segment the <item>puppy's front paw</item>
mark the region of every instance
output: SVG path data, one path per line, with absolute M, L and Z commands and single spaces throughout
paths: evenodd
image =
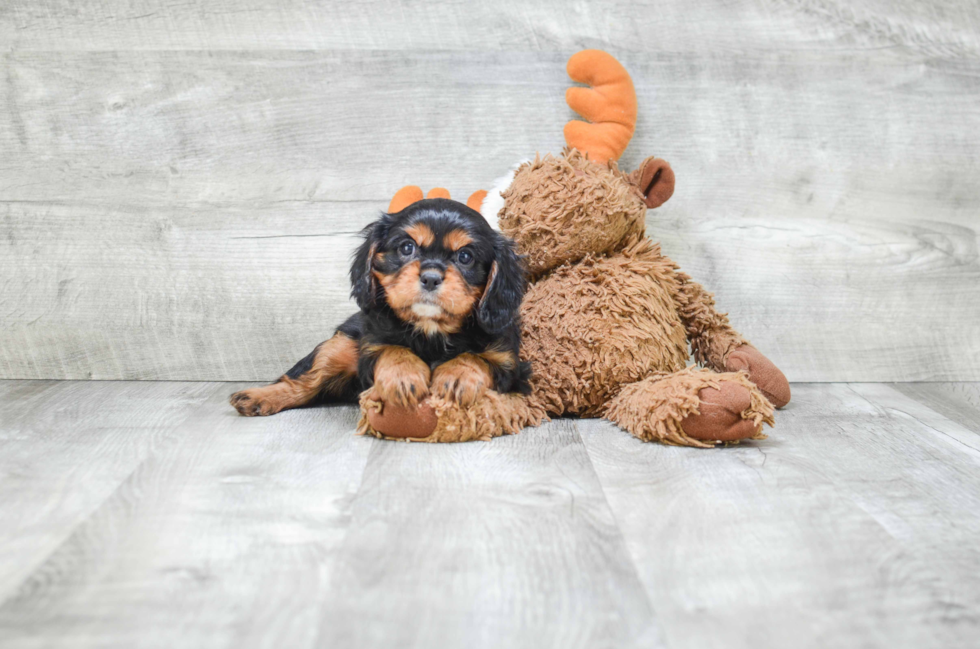
M 383 362 L 379 361 L 375 369 L 375 382 L 374 387 L 378 395 L 384 402 L 403 407 L 414 407 L 430 393 L 428 388 L 430 373 L 428 366 L 413 354 L 407 353 Z
M 229 400 L 230 404 L 242 415 L 247 416 L 265 416 L 275 414 L 281 410 L 273 400 L 269 398 L 269 393 L 268 388 L 252 388 L 234 393 Z
M 486 362 L 475 356 L 468 354 L 464 354 L 437 367 L 434 373 L 431 386 L 433 393 L 440 398 L 455 402 L 462 406 L 471 406 L 485 394 L 491 383 L 491 376 Z

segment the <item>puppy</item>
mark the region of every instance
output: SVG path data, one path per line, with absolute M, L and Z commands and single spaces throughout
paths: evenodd
M 386 402 L 412 407 L 431 393 L 466 406 L 472 404 L 491 388 L 500 392 L 529 392 L 530 365 L 519 360 L 520 331 L 518 312 L 526 285 L 525 271 L 509 240 L 493 230 L 479 213 L 458 202 L 442 198 L 417 201 L 396 214 L 386 214 L 364 230 L 364 242 L 355 253 L 350 273 L 353 296 L 361 310 L 337 328 L 336 333 L 271 385 L 237 392 L 229 400 L 242 416 L 262 416 L 321 401 L 356 402 L 359 393 L 373 385 Z

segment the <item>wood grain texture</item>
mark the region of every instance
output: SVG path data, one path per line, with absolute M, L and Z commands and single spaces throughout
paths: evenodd
M 583 439 L 663 627 L 668 644 L 700 647 L 821 646 L 972 647 L 980 630 L 980 555 L 973 540 L 980 531 L 980 462 L 975 433 L 889 387 L 875 384 L 793 385 L 794 402 L 777 416 L 777 427 L 768 440 L 706 453 L 639 443 L 606 422 L 578 422 Z
M 155 647 L 176 646 L 310 646 L 336 554 L 350 520 L 349 505 L 356 492 L 372 442 L 353 435 L 357 412 L 353 406 L 297 410 L 272 418 L 240 418 L 226 403 L 228 394 L 240 386 L 221 384 L 180 429 L 179 439 L 150 456 L 35 569 L 0 605 L 0 643 L 7 647 L 58 646 L 88 647 L 105 646 Z M 119 404 L 129 403 L 121 393 Z
M 891 387 L 972 431 L 980 438 L 980 383 L 909 383 L 893 384 Z
M 636 80 L 640 111 L 636 138 L 623 158 L 626 169 L 653 153 L 671 160 L 679 179 L 674 199 L 648 217 L 648 231 L 683 268 L 715 293 L 737 327 L 795 380 L 832 381 L 980 380 L 980 277 L 976 217 L 980 210 L 980 112 L 980 7 L 974 3 L 800 0 L 687 3 L 542 3 L 533 5 L 443 2 L 427 9 L 391 2 L 334 4 L 251 0 L 233 9 L 217 3 L 14 2 L 0 8 L 4 77 L 0 86 L 0 321 L 0 376 L 12 378 L 270 379 L 289 367 L 352 311 L 343 277 L 355 230 L 375 216 L 397 188 L 407 183 L 448 187 L 459 198 L 489 184 L 519 158 L 562 147 L 561 126 L 571 115 L 563 100 L 566 56 L 580 47 L 603 47 L 619 56 Z
M 50 206 L 27 217 L 31 224 L 17 231 L 12 254 L 0 258 L 8 286 L 18 282 L 23 288 L 23 299 L 0 302 L 0 318 L 12 324 L 0 336 L 0 372 L 105 379 L 180 379 L 192 374 L 273 380 L 333 333 L 333 328 L 357 308 L 348 298 L 347 262 L 360 228 L 379 213 L 383 206 L 295 203 L 264 209 L 203 206 L 187 211 L 136 206 L 123 210 Z M 59 258 L 57 265 L 43 263 L 44 258 Z M 25 214 L 10 206 L 6 214 Z
M 62 545 L 78 525 L 90 517 L 149 456 L 172 443 L 182 422 L 217 388 L 214 384 L 190 383 L 66 383 L 36 382 L 0 382 L 0 488 L 3 504 L 0 508 L 0 602 L 4 599 Z
M 352 510 L 351 528 L 340 556 L 333 586 L 322 610 L 318 645 L 334 647 L 663 647 L 658 620 L 644 594 L 574 424 L 563 420 L 486 444 L 439 445 L 380 443 L 374 447 Z
M 793 400 L 766 441 L 707 451 L 641 443 L 605 421 L 564 419 L 488 443 L 433 445 L 388 442 L 354 436 L 354 406 L 299 409 L 267 418 L 238 418 L 224 399 L 241 384 L 0 381 L 0 647 L 430 647 L 827 647 L 973 647 L 980 632 L 980 517 L 980 435 L 962 422 L 980 419 L 979 384 L 937 386 L 912 396 L 885 384 L 795 384 Z M 929 401 L 956 404 L 953 418 L 930 407 Z
M 353 435 L 357 409 L 351 406 L 301 409 L 266 418 L 241 418 L 223 400 L 241 385 L 211 384 L 208 397 L 177 425 L 169 443 L 157 445 L 97 507 L 83 511 L 42 562 L 32 561 L 26 576 L 0 571 L 0 643 L 5 647 L 187 646 L 660 647 L 660 631 L 574 425 L 564 421 L 490 444 L 431 445 L 391 443 Z M 150 444 L 139 422 L 149 414 L 134 408 L 134 395 L 155 394 L 156 416 L 168 414 L 184 397 L 167 384 L 111 382 L 32 384 L 0 381 L 0 416 L 39 460 L 48 448 L 37 421 L 72 422 L 61 401 L 80 402 L 90 390 L 113 396 L 116 409 L 133 408 L 129 419 L 100 419 L 117 434 Z M 34 532 L 4 531 L 18 541 L 3 558 L 10 563 L 32 557 L 31 539 L 64 527 L 61 512 L 47 507 L 35 515 Z M 70 496 L 74 485 L 37 472 L 18 478 L 26 501 Z M 21 504 L 4 499 L 0 506 L 4 519 L 21 510 Z M 89 470 L 87 456 L 64 456 Z M 77 435 L 93 444 L 99 440 L 84 429 Z M 48 433 L 66 443 L 65 432 Z
M 750 46 L 759 51 L 797 49 L 842 41 L 852 46 L 901 46 L 941 55 L 976 55 L 980 12 L 975 4 L 949 0 L 863 0 L 854 4 L 824 0 L 707 0 L 695 3 L 612 0 L 596 3 L 585 0 L 476 3 L 463 0 L 438 0 L 422 4 L 400 0 L 347 3 L 323 3 L 310 0 L 242 0 L 233 4 L 203 0 L 175 3 L 164 0 L 134 0 L 121 5 L 110 0 L 51 0 L 40 5 L 29 0 L 9 0 L 0 7 L 0 38 L 10 50 L 283 50 L 346 49 L 529 51 L 571 50 L 613 45 L 625 51 L 652 52 L 698 49 L 708 46 L 725 52 Z

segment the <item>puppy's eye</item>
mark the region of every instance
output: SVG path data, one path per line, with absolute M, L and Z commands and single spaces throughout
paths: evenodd
M 415 250 L 415 246 L 414 242 L 410 241 L 404 241 L 399 247 L 399 251 L 402 255 L 407 257 L 412 255 Z
M 465 266 L 472 264 L 474 257 L 472 253 L 468 250 L 464 249 L 457 252 L 457 261 L 460 265 Z

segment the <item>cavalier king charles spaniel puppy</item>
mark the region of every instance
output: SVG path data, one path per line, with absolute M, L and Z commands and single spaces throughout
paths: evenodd
M 518 312 L 526 285 L 525 270 L 510 241 L 492 228 L 477 211 L 450 199 L 436 198 L 417 201 L 396 214 L 385 214 L 363 231 L 365 240 L 355 253 L 350 273 L 353 297 L 361 309 L 338 328 L 333 337 L 322 343 L 273 384 L 236 392 L 229 400 L 242 416 L 270 415 L 287 409 L 322 401 L 356 402 L 358 393 L 374 385 L 383 400 L 405 407 L 414 406 L 430 394 L 471 406 L 488 389 L 504 392 L 529 392 L 530 365 L 519 360 L 520 329 Z

